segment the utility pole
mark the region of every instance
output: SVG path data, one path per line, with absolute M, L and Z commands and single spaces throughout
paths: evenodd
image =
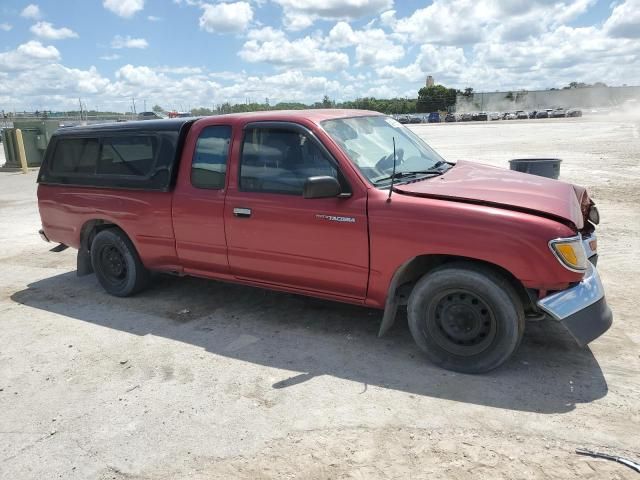
M 80 114 L 80 120 L 83 120 L 83 109 L 82 105 L 81 98 L 77 99 L 79 100 Z

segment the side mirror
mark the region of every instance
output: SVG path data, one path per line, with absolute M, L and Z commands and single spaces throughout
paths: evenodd
M 303 190 L 303 197 L 308 199 L 337 197 L 341 192 L 341 187 L 338 181 L 334 177 L 328 176 L 317 176 L 313 177 L 309 177 L 305 182 Z

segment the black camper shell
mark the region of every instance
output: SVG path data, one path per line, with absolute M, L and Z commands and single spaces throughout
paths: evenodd
M 174 186 L 178 163 L 186 135 L 195 118 L 178 118 L 164 120 L 121 122 L 62 128 L 56 131 L 49 142 L 38 177 L 38 183 L 53 185 L 86 186 L 90 187 L 163 191 L 168 191 Z

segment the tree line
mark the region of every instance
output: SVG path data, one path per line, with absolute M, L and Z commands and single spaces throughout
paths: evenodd
M 417 99 L 400 98 L 384 99 L 379 99 L 372 97 L 365 97 L 343 102 L 338 102 L 331 100 L 327 95 L 321 101 L 307 104 L 299 102 L 281 102 L 274 104 L 270 104 L 266 99 L 264 103 L 253 102 L 234 104 L 228 102 L 217 105 L 213 108 L 200 107 L 191 109 L 191 113 L 196 116 L 201 116 L 221 114 L 250 112 L 272 110 L 294 110 L 328 108 L 371 110 L 387 114 L 409 114 L 417 112 Z
M 470 86 L 462 90 L 439 85 L 421 87 L 418 92 L 417 98 L 401 98 L 381 99 L 373 97 L 366 97 L 340 102 L 332 101 L 326 94 L 321 101 L 310 104 L 298 102 L 280 102 L 272 105 L 267 98 L 263 103 L 252 102 L 233 104 L 229 102 L 217 105 L 213 108 L 199 107 L 191 110 L 191 114 L 199 116 L 272 110 L 296 110 L 322 108 L 358 109 L 375 111 L 387 114 L 407 114 L 450 111 L 454 109 L 458 95 L 472 99 L 474 92 Z M 594 86 L 607 86 L 599 81 L 592 85 L 572 81 L 566 88 L 580 88 Z M 506 98 L 516 102 L 528 93 L 524 90 L 514 93 L 509 91 Z M 162 107 L 155 105 L 153 111 L 163 111 Z

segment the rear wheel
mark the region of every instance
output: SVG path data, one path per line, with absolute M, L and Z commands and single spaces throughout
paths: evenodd
M 121 297 L 129 296 L 139 292 L 147 286 L 150 276 L 149 272 L 142 263 L 130 239 L 120 230 L 116 228 L 111 228 L 99 232 L 93 240 L 91 247 L 91 259 L 93 268 L 100 283 L 109 294 Z
M 441 267 L 426 275 L 416 284 L 409 299 L 408 308 L 409 326 L 415 341 L 433 363 L 447 369 L 465 373 L 481 373 L 494 369 L 506 361 L 519 345 L 524 331 L 524 314 L 522 305 L 512 285 L 504 278 L 490 269 L 468 263 L 458 263 Z

